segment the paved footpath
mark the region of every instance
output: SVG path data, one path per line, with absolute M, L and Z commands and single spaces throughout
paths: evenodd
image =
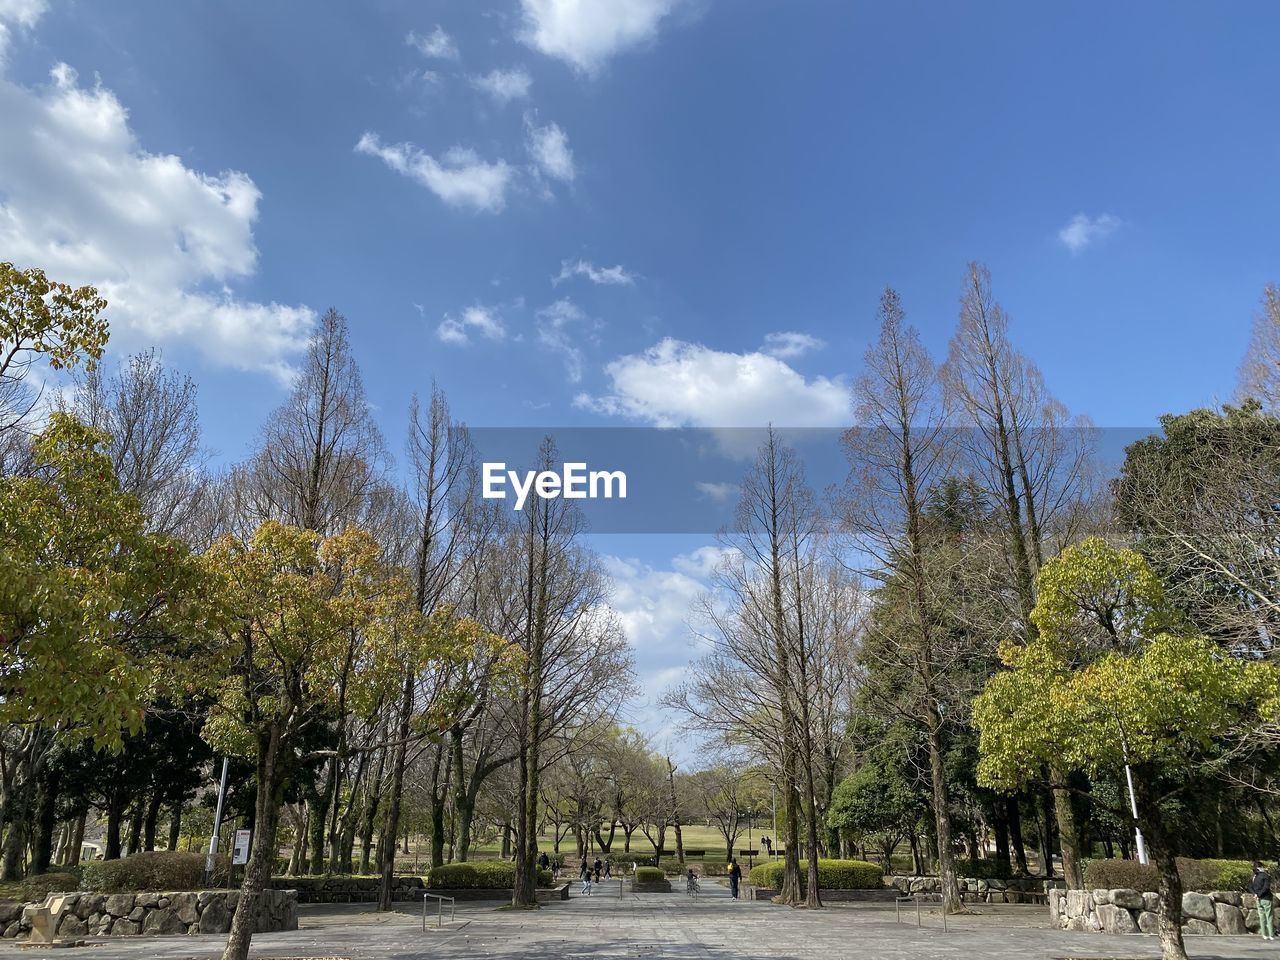
M 362 905 L 302 906 L 299 931 L 255 936 L 252 957 L 375 960 L 518 958 L 532 960 L 593 960 L 599 958 L 690 958 L 694 960 L 838 960 L 845 958 L 884 958 L 888 960 L 1045 960 L 1158 958 L 1155 937 L 1073 934 L 1045 929 L 1045 907 L 1011 906 L 977 908 L 975 916 L 952 918 L 945 934 L 936 910 L 926 910 L 918 930 L 913 909 L 897 924 L 892 904 L 845 904 L 810 913 L 761 903 L 731 901 L 725 889 L 709 884 L 696 902 L 681 893 L 618 896 L 618 885 L 603 884 L 595 895 L 552 904 L 533 912 L 501 910 L 493 903 L 460 903 L 455 924 L 422 932 L 420 907 L 407 905 L 399 912 L 378 915 Z M 17 957 L 53 960 L 206 960 L 220 956 L 224 938 L 202 936 L 93 941 L 80 950 L 20 950 L 9 941 L 0 950 L 0 960 Z M 1255 937 L 1188 937 L 1190 955 L 1198 960 L 1279 957 L 1280 949 Z

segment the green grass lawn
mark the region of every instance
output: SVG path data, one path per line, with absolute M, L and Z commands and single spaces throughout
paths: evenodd
M 693 849 L 705 850 L 707 859 L 723 860 L 726 853 L 724 837 L 717 828 L 700 825 L 689 825 L 682 828 L 683 843 L 686 850 Z M 653 844 L 638 830 L 632 834 L 629 852 L 638 856 L 652 856 L 654 852 Z M 474 854 L 485 856 L 499 856 L 501 848 L 500 840 L 491 840 L 473 847 Z M 763 829 L 754 829 L 751 835 L 751 847 L 761 851 L 760 837 L 764 835 L 774 836 L 768 822 L 761 825 Z M 576 854 L 576 844 L 572 833 L 561 838 L 560 852 L 571 856 Z M 619 828 L 610 849 L 611 853 L 623 853 L 624 835 Z M 668 829 L 665 838 L 666 853 L 674 856 L 675 844 L 675 834 L 673 829 Z M 540 848 L 549 852 L 553 849 L 553 838 L 550 832 L 544 832 L 539 839 Z M 745 831 L 734 844 L 734 852 L 748 848 L 748 836 Z M 598 846 L 592 837 L 591 846 L 592 851 L 598 852 Z

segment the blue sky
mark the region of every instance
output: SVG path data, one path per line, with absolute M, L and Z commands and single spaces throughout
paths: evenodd
M 967 260 L 986 261 L 1016 337 L 1066 405 L 1105 426 L 1147 426 L 1161 413 L 1228 398 L 1264 282 L 1280 279 L 1280 127 L 1278 123 L 1280 7 L 1270 3 L 859 3 L 810 0 L 486 0 L 404 3 L 0 1 L 0 255 L 107 291 L 116 353 L 154 344 L 199 380 L 208 442 L 225 461 L 243 456 L 281 392 L 313 316 L 332 304 L 349 317 L 371 398 L 393 449 L 400 446 L 410 394 L 438 381 L 463 419 L 486 426 L 840 424 L 883 285 L 894 285 L 931 348 L 944 353 Z M 602 537 L 650 686 L 687 656 L 682 607 L 705 571 L 704 537 Z

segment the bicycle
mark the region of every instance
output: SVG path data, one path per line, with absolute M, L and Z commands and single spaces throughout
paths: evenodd
M 699 883 L 696 875 L 691 874 L 686 877 L 686 894 L 693 899 L 698 899 L 699 891 Z

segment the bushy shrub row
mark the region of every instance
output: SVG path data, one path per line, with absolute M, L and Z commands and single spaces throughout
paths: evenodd
M 204 885 L 205 855 L 194 851 L 153 851 L 137 853 L 121 859 L 91 861 L 82 865 L 80 889 L 103 893 L 187 891 L 202 889 Z M 218 856 L 211 885 L 218 888 L 227 882 L 228 857 Z
M 1178 872 L 1185 890 L 1204 891 L 1246 891 L 1252 875 L 1252 866 L 1249 861 L 1235 860 L 1177 858 Z M 1104 859 L 1087 862 L 1085 869 L 1085 884 L 1088 889 L 1104 888 L 1109 889 L 1126 888 L 1146 892 L 1157 892 L 1160 884 L 1160 872 L 1154 864 L 1143 865 L 1134 860 Z
M 480 860 L 448 864 L 432 868 L 427 875 L 426 884 L 429 889 L 511 889 L 515 882 L 515 863 L 503 860 Z M 539 870 L 538 886 L 551 886 L 553 882 L 552 872 Z
M 634 878 L 636 883 L 646 884 L 647 883 L 661 883 L 665 878 L 665 873 L 661 868 L 642 866 L 636 869 Z
M 21 902 L 41 902 L 50 893 L 68 892 L 78 890 L 80 879 L 78 870 L 65 869 L 59 871 L 33 875 L 19 881 L 0 884 L 0 900 L 9 900 Z
M 884 886 L 883 871 L 880 865 L 860 860 L 836 860 L 818 859 L 818 874 L 820 887 L 828 889 L 878 889 Z M 769 889 L 781 889 L 785 866 L 781 859 L 758 865 L 749 873 L 750 882 L 756 886 Z M 800 881 L 803 889 L 807 881 L 807 861 L 800 860 Z

